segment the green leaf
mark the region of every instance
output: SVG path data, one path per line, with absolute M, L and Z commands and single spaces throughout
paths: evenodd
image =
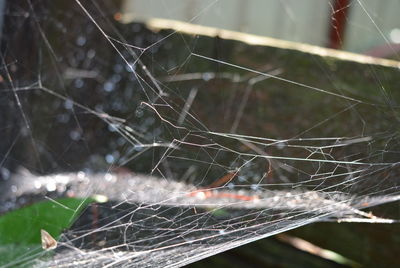
M 29 255 L 29 251 L 40 249 L 41 241 L 40 230 L 44 228 L 53 238 L 58 239 L 62 231 L 70 226 L 80 214 L 85 207 L 90 203 L 95 201 L 91 198 L 84 199 L 70 198 L 59 199 L 40 202 L 8 213 L 0 217 L 0 264 L 4 264 L 24 254 Z

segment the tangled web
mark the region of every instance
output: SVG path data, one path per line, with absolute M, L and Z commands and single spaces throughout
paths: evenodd
M 395 87 L 396 70 L 376 64 L 368 65 L 279 48 L 247 45 L 241 42 L 198 35 L 189 35 L 170 30 L 151 31 L 139 23 L 122 23 L 116 6 L 107 1 L 64 1 L 28 0 L 6 5 L 2 39 L 1 90 L 0 108 L 4 138 L 0 146 L 2 175 L 15 187 L 2 193 L 2 213 L 39 196 L 57 202 L 55 198 L 65 196 L 83 197 L 104 196 L 109 201 L 92 205 L 61 237 L 52 256 L 36 248 L 7 266 L 19 264 L 41 267 L 178 267 L 238 246 L 317 221 L 389 223 L 393 221 L 363 210 L 399 199 L 398 128 L 399 117 L 398 94 Z M 212 10 L 218 1 L 214 1 L 192 19 Z M 7 203 L 13 196 L 19 198 L 16 204 Z

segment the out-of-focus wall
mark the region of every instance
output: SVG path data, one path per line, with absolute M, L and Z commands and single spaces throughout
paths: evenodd
M 152 18 L 161 18 L 182 21 L 202 25 L 265 36 L 322 46 L 326 46 L 329 42 L 329 32 L 332 27 L 332 19 L 334 0 L 205 0 L 125 0 L 123 6 L 123 13 L 132 15 L 135 20 L 142 21 Z M 346 17 L 344 34 L 342 46 L 344 50 L 363 53 L 376 47 L 391 43 L 400 43 L 400 17 L 398 13 L 400 9 L 400 1 L 394 0 L 377 1 L 373 0 L 351 0 L 348 5 L 349 9 Z
M 400 0 L 386 0 L 382 1 L 372 0 L 353 0 L 352 8 L 351 7 L 344 39 L 344 49 L 360 52 L 368 51 L 376 47 L 389 44 L 387 42 L 399 44 L 400 42 Z
M 324 46 L 326 41 L 325 38 L 328 27 L 327 17 L 330 12 L 328 2 L 319 0 L 282 0 L 280 1 L 274 0 L 170 0 L 166 1 L 158 0 L 126 0 L 124 6 L 124 13 L 128 13 L 133 14 L 135 19 L 140 20 L 145 20 L 151 18 L 160 18 L 184 21 L 205 26 L 210 26 L 230 30 L 243 32 L 293 41 L 302 42 Z

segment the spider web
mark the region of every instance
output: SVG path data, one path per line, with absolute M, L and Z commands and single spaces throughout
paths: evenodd
M 107 202 L 92 205 L 62 236 L 53 255 L 36 248 L 6 267 L 17 265 L 44 267 L 179 267 L 232 248 L 314 222 L 327 221 L 390 223 L 395 221 L 362 210 L 399 199 L 398 162 L 398 107 L 393 77 L 386 77 L 384 72 L 397 73 L 375 62 L 368 67 L 352 61 L 344 62 L 294 50 L 289 58 L 280 48 L 247 45 L 241 42 L 166 30 L 151 31 L 139 23 L 123 24 L 114 5 L 105 1 L 27 1 L 6 5 L 1 68 L 2 82 L 1 104 L 4 138 L 2 145 L 2 176 L 7 178 L 2 195 L 2 213 L 43 197 L 57 204 L 55 198 L 63 196 L 90 197 L 95 195 L 106 197 Z M 353 2 L 362 8 L 385 43 L 390 43 L 362 0 Z M 190 22 L 215 9 L 219 1 L 210 1 L 204 9 L 196 11 Z M 351 81 L 342 78 L 349 70 L 360 75 Z M 359 89 L 357 81 L 372 80 L 367 88 Z M 388 65 L 398 62 L 381 60 Z M 163 2 L 168 11 L 174 8 Z M 311 66 L 304 71 L 303 62 Z

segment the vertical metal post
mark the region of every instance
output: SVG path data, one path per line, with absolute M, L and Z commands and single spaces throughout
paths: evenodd
M 350 0 L 334 0 L 332 6 L 332 14 L 330 20 L 328 47 L 335 49 L 340 49 L 343 43 L 344 32 L 346 28 L 347 16 L 349 12 L 350 6 Z

